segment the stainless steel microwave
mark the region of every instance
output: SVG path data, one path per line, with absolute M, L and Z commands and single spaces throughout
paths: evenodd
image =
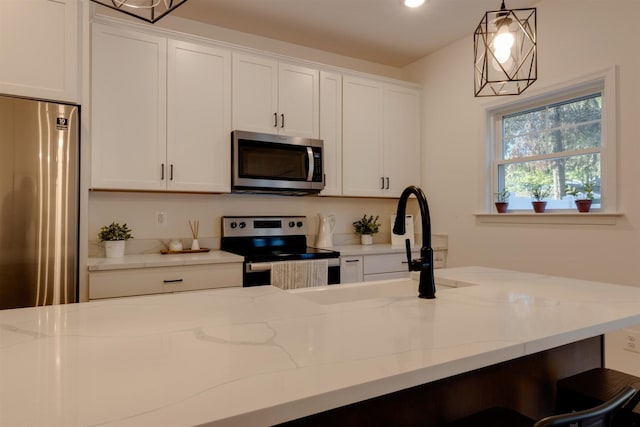
M 301 195 L 320 192 L 324 188 L 323 155 L 323 140 L 277 135 L 235 130 L 231 136 L 232 150 L 232 192 L 273 193 L 292 195 Z

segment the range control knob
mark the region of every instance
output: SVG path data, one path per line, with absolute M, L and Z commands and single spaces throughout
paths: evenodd
M 292 228 L 295 226 L 295 222 L 294 221 L 290 221 L 288 224 L 289 227 Z
M 239 223 L 239 227 L 242 229 L 244 229 L 246 227 L 246 223 L 243 221 Z
M 230 223 L 230 227 L 231 229 L 235 229 L 237 227 L 237 223 L 235 221 Z
M 303 222 L 302 221 L 298 221 L 296 225 L 299 229 L 301 227 L 303 226 Z

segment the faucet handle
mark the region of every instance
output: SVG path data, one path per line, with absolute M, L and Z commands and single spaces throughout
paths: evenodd
M 410 240 L 408 237 L 407 239 L 405 239 L 406 254 L 407 256 L 408 270 L 410 271 L 414 270 L 412 268 L 412 266 L 411 247 L 409 246 L 411 245 Z

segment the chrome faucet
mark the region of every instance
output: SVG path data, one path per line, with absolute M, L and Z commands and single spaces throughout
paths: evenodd
M 409 271 L 420 271 L 419 287 L 418 290 L 420 298 L 432 299 L 435 298 L 435 291 L 433 257 L 433 250 L 431 246 L 431 231 L 430 216 L 427 199 L 425 195 L 421 189 L 415 186 L 408 186 L 402 193 L 399 200 L 397 208 L 397 213 L 393 229 L 393 233 L 399 235 L 405 234 L 406 230 L 405 224 L 406 208 L 409 196 L 412 194 L 416 195 L 420 210 L 422 222 L 422 246 L 420 252 L 420 258 L 412 260 L 411 256 L 410 239 L 405 239 L 406 249 Z

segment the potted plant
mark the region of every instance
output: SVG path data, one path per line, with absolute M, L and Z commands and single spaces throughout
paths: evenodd
M 575 187 L 567 186 L 565 192 L 567 195 L 571 195 L 575 197 L 575 203 L 577 208 L 579 212 L 589 212 L 593 201 L 593 185 L 589 182 L 583 183 L 583 191 L 578 191 Z
M 122 225 L 113 221 L 110 225 L 101 227 L 101 228 L 98 234 L 98 240 L 104 243 L 107 258 L 112 258 L 124 257 L 125 245 L 125 241 L 133 238 L 131 232 L 126 223 Z
M 365 213 L 362 218 L 354 222 L 353 223 L 355 233 L 361 235 L 361 244 L 365 245 L 368 244 L 372 244 L 373 240 L 373 235 L 377 233 L 381 224 L 378 222 L 379 216 L 367 216 Z
M 498 213 L 506 213 L 507 211 L 510 194 L 506 187 L 501 191 L 494 194 L 496 198 L 495 205 Z
M 549 190 L 545 187 L 541 185 L 536 185 L 531 188 L 530 192 L 532 199 L 533 197 L 532 204 L 533 208 L 536 213 L 543 213 L 545 210 L 547 202 L 543 200 L 549 196 Z

